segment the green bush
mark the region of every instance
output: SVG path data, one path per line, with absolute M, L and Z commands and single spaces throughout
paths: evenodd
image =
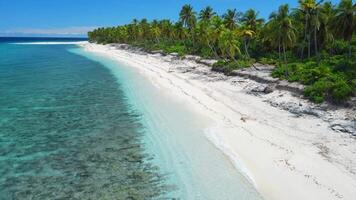
M 331 53 L 335 55 L 339 55 L 346 54 L 348 51 L 349 47 L 349 43 L 347 41 L 341 40 L 336 40 L 330 44 L 326 46 L 326 49 Z M 354 46 L 353 49 L 354 51 Z
M 350 95 L 355 96 L 356 94 L 356 78 L 350 81 L 350 86 L 352 90 L 352 94 Z
M 331 101 L 338 104 L 342 103 L 349 99 L 353 92 L 351 87 L 344 79 L 341 75 L 334 74 L 333 76 L 323 78 L 317 81 L 313 84 L 307 87 L 304 92 L 305 96 L 309 98 L 311 100 L 317 103 L 321 103 L 325 100 Z
M 355 88 L 356 84 L 355 77 L 356 77 L 355 62 L 351 59 L 347 60 L 342 56 L 335 56 L 321 62 L 319 67 L 315 61 L 310 61 L 303 63 L 299 63 L 279 64 L 272 73 L 272 76 L 278 78 L 287 80 L 293 82 L 299 82 L 307 86 L 304 92 L 305 96 L 314 102 L 319 103 L 323 102 L 325 100 L 338 104 L 340 104 L 348 100 L 353 95 L 356 93 Z
M 343 59 L 337 63 L 336 63 L 334 68 L 333 69 L 334 72 L 338 72 L 342 73 L 350 80 L 355 79 L 356 77 L 356 58 L 352 58 L 350 59 Z
M 262 64 L 271 65 L 275 65 L 279 62 L 277 60 L 272 58 L 263 57 L 259 59 L 258 62 Z
M 187 52 L 186 48 L 183 46 L 179 45 L 176 45 L 172 46 L 168 46 L 164 48 L 164 51 L 167 53 L 178 53 L 179 56 L 184 56 Z
M 214 57 L 214 53 L 212 52 L 210 48 L 206 47 L 202 47 L 204 48 L 200 49 L 199 56 L 203 57 L 204 58 L 210 58 Z
M 225 74 L 230 75 L 233 70 L 237 70 L 238 69 L 250 67 L 254 61 L 255 60 L 238 59 L 240 60 L 235 61 L 231 61 L 219 60 L 218 62 L 213 65 L 212 70 L 215 71 L 221 72 Z

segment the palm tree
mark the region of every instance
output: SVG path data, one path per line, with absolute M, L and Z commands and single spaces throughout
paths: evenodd
M 333 21 L 335 15 L 334 8 L 331 2 L 326 2 L 321 6 L 319 14 L 320 27 L 319 28 L 318 37 L 320 42 L 319 44 L 320 48 L 322 48 L 327 44 L 333 43 L 334 39 L 334 36 L 332 32 L 332 19 Z
M 151 31 L 153 37 L 156 41 L 158 44 L 160 41 L 159 39 L 161 35 L 161 30 L 158 26 L 158 24 L 152 24 Z
M 279 21 L 278 21 L 281 34 L 280 33 L 281 38 L 280 38 L 282 45 L 284 57 L 285 64 L 287 62 L 286 57 L 286 50 L 288 47 L 292 47 L 294 45 L 296 37 L 295 32 L 295 30 L 292 23 L 292 20 L 289 15 L 289 7 L 286 3 L 285 5 L 280 6 L 279 11 Z
M 225 27 L 222 20 L 219 16 L 213 16 L 211 20 L 207 30 L 207 35 L 208 35 L 207 39 L 207 43 L 210 49 L 212 49 L 213 52 L 216 58 L 218 58 L 218 49 L 216 48 L 218 45 L 219 39 L 221 35 L 225 28 Z
M 317 43 L 317 33 L 320 27 L 319 16 L 320 9 L 319 5 L 325 0 L 320 0 L 318 3 L 314 0 L 299 0 L 300 7 L 299 10 L 303 14 L 305 19 L 304 32 L 304 38 L 306 42 L 307 40 L 308 52 L 308 58 L 310 58 L 311 54 L 311 36 L 313 32 L 314 34 L 314 43 L 315 53 L 317 56 L 318 62 L 319 60 L 318 48 Z
M 272 12 L 269 17 L 269 21 L 266 25 L 264 29 L 264 41 L 268 41 L 271 45 L 273 47 L 278 49 L 279 60 L 281 60 L 281 35 L 283 34 L 279 29 L 280 14 L 277 12 Z
M 304 31 L 304 40 L 306 41 L 308 49 L 308 58 L 310 58 L 311 54 L 311 38 L 310 31 L 311 27 L 312 11 L 314 9 L 316 2 L 315 4 L 315 0 L 299 0 L 300 7 L 299 10 L 304 16 L 305 20 Z M 302 50 L 303 53 L 305 51 L 303 50 Z M 304 45 L 303 48 L 304 49 Z
M 193 46 L 194 48 L 195 44 L 195 39 L 194 32 L 193 32 L 196 22 L 196 14 L 193 10 L 193 8 L 191 5 L 187 4 L 182 7 L 182 8 L 179 15 L 180 15 L 180 20 L 184 26 L 188 28 L 189 32 L 190 35 L 192 40 Z
M 280 6 L 278 12 L 276 12 L 272 13 L 270 17 L 270 21 L 268 25 L 271 30 L 269 33 L 272 35 L 268 36 L 274 41 L 278 41 L 279 55 L 280 53 L 280 47 L 282 47 L 284 60 L 285 65 L 287 63 L 286 52 L 287 48 L 291 47 L 294 45 L 296 38 L 296 31 L 292 23 L 292 18 L 290 17 L 289 10 L 289 6 L 286 4 Z M 286 67 L 286 76 L 288 76 L 287 65 Z
M 173 29 L 174 30 L 173 34 L 175 38 L 175 39 L 179 40 L 183 40 L 185 39 L 187 35 L 185 30 L 183 26 L 183 23 L 180 21 L 179 21 L 175 23 Z
M 193 10 L 193 7 L 191 5 L 187 4 L 182 7 L 182 8 L 179 15 L 180 16 L 180 20 L 186 28 L 187 27 L 191 32 L 194 27 L 196 22 L 196 14 Z
M 336 12 L 336 20 L 337 26 L 336 31 L 344 40 L 349 42 L 349 50 L 348 54 L 350 58 L 352 54 L 351 45 L 351 43 L 353 34 L 356 30 L 355 28 L 356 20 L 355 18 L 356 14 L 356 4 L 352 5 L 352 0 L 341 0 L 341 1 L 338 6 Z
M 228 9 L 226 13 L 223 16 L 225 27 L 231 30 L 235 29 L 237 26 L 238 17 L 242 14 L 240 13 L 239 13 L 235 10 L 237 9 Z
M 218 44 L 224 58 L 228 57 L 233 60 L 236 61 L 235 57 L 236 55 L 241 53 L 239 47 L 240 46 L 239 42 L 237 38 L 236 32 L 225 28 L 221 33 L 220 37 L 218 41 Z
M 241 20 L 242 24 L 246 26 L 251 30 L 255 32 L 263 25 L 264 21 L 264 19 L 262 18 L 258 18 L 258 12 L 252 9 L 250 9 L 245 12 L 246 13 L 242 16 Z
M 248 52 L 248 47 L 251 40 L 258 32 L 258 31 L 262 25 L 263 25 L 264 21 L 262 18 L 258 18 L 258 12 L 252 9 L 248 9 L 242 17 L 241 20 L 241 22 L 243 26 L 241 33 L 242 36 L 244 40 L 244 44 L 245 52 L 246 55 L 249 59 L 250 56 Z
M 172 38 L 172 36 L 173 32 L 172 27 L 173 29 L 172 24 L 170 20 L 161 20 L 158 22 L 158 26 L 161 32 L 161 37 L 165 38 L 163 39 L 168 39 Z
M 144 40 L 151 38 L 151 31 L 150 24 L 147 19 L 142 19 L 139 23 L 140 30 L 139 28 L 140 31 L 141 29 L 141 39 Z
M 210 6 L 207 6 L 207 7 L 200 11 L 199 15 L 199 19 L 203 21 L 209 21 L 212 17 L 216 15 L 216 14 Z
M 245 53 L 247 58 L 251 58 L 250 57 L 248 50 L 248 44 L 251 39 L 255 36 L 255 32 L 254 31 L 250 29 L 245 26 L 241 31 L 240 34 L 242 37 L 244 41 L 244 47 Z

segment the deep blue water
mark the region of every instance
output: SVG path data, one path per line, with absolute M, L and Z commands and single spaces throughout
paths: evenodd
M 145 155 L 142 140 L 142 126 L 140 122 L 140 115 L 128 103 L 119 83 L 106 67 L 97 62 L 67 51 L 77 47 L 73 45 L 26 45 L 8 44 L 12 42 L 65 41 L 77 41 L 74 39 L 34 38 L 36 39 L 0 38 L 0 199 L 114 199 L 143 199 L 158 198 L 167 191 L 164 179 L 156 167 L 150 163 L 151 155 Z
M 85 38 L 64 38 L 46 37 L 0 37 L 0 43 L 8 43 L 25 42 L 49 42 L 47 41 L 54 42 L 65 42 L 82 41 L 86 41 L 89 39 Z

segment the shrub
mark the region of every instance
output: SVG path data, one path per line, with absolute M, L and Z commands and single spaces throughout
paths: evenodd
M 294 82 L 299 82 L 307 86 L 303 94 L 313 102 L 320 103 L 326 100 L 338 104 L 342 103 L 348 100 L 350 96 L 354 95 L 356 93 L 355 89 L 356 83 L 355 79 L 356 73 L 355 61 L 351 59 L 347 60 L 342 56 L 334 56 L 321 62 L 319 67 L 315 61 L 310 61 L 302 63 L 279 64 L 272 73 L 272 76 Z
M 279 62 L 278 61 L 272 58 L 263 57 L 259 59 L 258 62 L 262 64 L 271 65 L 275 65 Z
M 210 48 L 204 47 L 201 49 L 200 50 L 199 55 L 204 58 L 210 58 L 214 56 L 214 55 Z
M 328 100 L 338 104 L 345 102 L 351 96 L 353 92 L 351 87 L 344 79 L 342 75 L 335 74 L 331 75 L 332 76 L 322 78 L 306 88 L 304 92 L 305 96 L 309 98 L 311 100 L 317 103 L 320 103 L 324 101 L 324 100 Z
M 254 61 L 255 60 L 238 59 L 240 60 L 234 61 L 230 61 L 220 60 L 216 63 L 213 65 L 212 70 L 215 71 L 222 72 L 227 75 L 230 75 L 233 70 L 250 67 Z
M 348 50 L 349 45 L 347 41 L 341 40 L 335 40 L 335 41 L 326 47 L 329 51 L 330 52 L 335 55 L 338 54 L 338 55 L 343 54 L 344 54 L 349 51 Z
M 179 56 L 184 56 L 187 52 L 186 48 L 184 46 L 180 45 L 176 45 L 172 46 L 168 46 L 164 48 L 164 51 L 167 53 L 178 53 Z
M 347 79 L 351 80 L 356 78 L 356 62 L 355 58 L 353 59 L 343 59 L 335 64 L 335 67 L 333 69 L 334 72 L 340 72 L 344 74 L 347 78 Z

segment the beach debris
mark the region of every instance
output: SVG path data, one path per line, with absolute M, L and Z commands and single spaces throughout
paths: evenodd
M 259 85 L 251 89 L 251 92 L 254 93 L 261 93 L 268 94 L 273 92 L 274 91 L 273 86 L 267 85 Z
M 202 59 L 197 61 L 197 62 L 201 64 L 207 65 L 208 66 L 212 66 L 219 61 L 212 59 Z
M 349 133 L 353 135 L 354 136 L 356 136 L 355 127 L 352 127 L 351 125 L 336 123 L 337 124 L 333 124 L 329 127 L 333 130 L 338 132 Z

